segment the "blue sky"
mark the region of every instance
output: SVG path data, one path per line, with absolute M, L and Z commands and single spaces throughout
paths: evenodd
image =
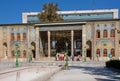
M 46 3 L 51 2 L 56 3 L 56 1 L 59 5 L 59 9 L 62 10 L 84 10 L 99 9 L 117 9 L 115 8 L 119 9 L 120 12 L 120 0 L 0 0 L 0 24 L 9 24 L 18 23 L 22 23 L 22 13 L 25 12 L 37 12 L 42 11 L 42 5 Z M 119 16 L 120 18 L 120 13 Z M 94 2 L 94 6 L 93 4 Z

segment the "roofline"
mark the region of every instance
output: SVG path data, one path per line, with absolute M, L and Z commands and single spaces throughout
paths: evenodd
M 39 26 L 43 27 L 44 26 L 53 26 L 66 25 L 72 25 L 76 24 L 76 25 L 80 24 L 84 24 L 83 25 L 87 23 L 85 22 L 62 22 L 58 23 L 47 23 L 39 24 L 35 24 L 35 27 Z
M 68 14 L 81 13 L 93 13 L 102 12 L 100 13 L 107 12 L 118 12 L 118 9 L 98 9 L 96 10 L 78 10 L 64 11 L 57 11 L 58 14 Z M 42 13 L 40 12 L 24 12 L 21 14 L 32 15 L 37 15 L 38 13 Z
M 7 26 L 20 25 L 42 25 L 40 26 L 47 25 L 54 25 L 52 24 L 56 25 L 59 24 L 57 25 L 62 24 L 80 24 L 84 23 L 84 24 L 88 22 L 93 22 L 106 21 L 120 21 L 120 19 L 102 19 L 100 20 L 87 20 L 73 21 L 63 21 L 59 22 L 61 21 L 58 22 L 46 23 L 20 23 L 6 24 L 0 24 L 0 26 Z

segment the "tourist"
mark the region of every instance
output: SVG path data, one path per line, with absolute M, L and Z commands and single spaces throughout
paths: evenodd
M 81 55 L 82 54 L 78 54 L 77 59 L 77 61 L 80 61 Z
M 74 61 L 74 54 L 72 54 L 71 57 L 71 61 Z
M 59 61 L 59 53 L 57 53 L 56 56 L 56 61 Z

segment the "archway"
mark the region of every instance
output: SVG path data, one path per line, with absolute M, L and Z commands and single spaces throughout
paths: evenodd
M 57 41 L 57 42 L 55 46 L 56 48 L 56 52 L 61 53 L 65 53 L 66 51 L 66 41 L 68 44 L 68 56 L 72 55 L 71 54 L 71 42 L 68 38 L 62 37 L 58 40 Z
M 3 43 L 3 52 L 5 59 L 8 57 L 7 48 L 7 43 L 5 43 L 7 42 Z
M 87 53 L 86 54 L 88 55 L 85 55 L 91 59 L 92 59 L 92 45 L 91 41 L 87 41 L 86 43 L 88 47 L 89 48 L 86 48 Z
M 35 51 L 36 49 L 35 46 L 36 48 L 35 42 L 32 42 L 31 45 L 31 49 L 33 56 L 33 58 L 37 58 L 36 57 L 35 53 L 36 55 Z

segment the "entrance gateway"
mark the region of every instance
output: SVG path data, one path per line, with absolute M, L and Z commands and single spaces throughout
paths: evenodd
M 64 54 L 66 53 L 66 45 L 64 44 L 68 43 L 68 56 L 71 56 L 73 53 L 75 57 L 76 56 L 79 54 L 83 55 L 81 56 L 86 56 L 83 51 L 83 42 L 82 38 L 83 34 L 82 30 L 85 23 L 84 22 L 82 23 L 78 22 L 80 23 L 61 23 L 53 24 L 55 23 L 49 24 L 37 24 L 35 25 L 36 33 L 36 45 L 39 47 L 36 47 L 36 56 L 38 56 L 38 60 L 40 55 L 41 59 L 43 57 L 54 57 L 54 59 L 57 53 Z M 87 56 L 91 58 L 91 54 L 87 54 Z

